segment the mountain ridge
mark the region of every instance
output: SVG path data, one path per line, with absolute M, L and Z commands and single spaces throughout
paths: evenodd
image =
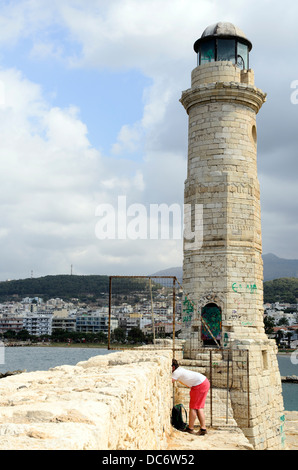
M 264 278 L 264 282 L 287 277 L 292 278 L 298 278 L 298 260 L 292 259 L 279 258 L 278 256 L 272 253 L 269 253 L 262 256 L 263 260 Z M 152 275 L 167 275 L 176 276 L 180 283 L 182 280 L 182 267 L 173 267 L 166 269 L 162 270 L 155 273 Z
M 58 297 L 66 299 L 75 298 L 83 299 L 87 301 L 96 301 L 99 299 L 105 300 L 109 292 L 109 276 L 105 275 L 49 275 L 44 277 L 6 281 L 0 282 L 0 301 L 13 298 L 36 297 L 42 297 L 49 298 Z M 284 280 L 291 278 L 296 280 L 298 277 L 298 260 L 289 260 L 280 258 L 273 254 L 263 255 L 264 267 L 264 286 L 270 281 L 283 279 L 282 286 L 282 291 L 289 291 L 288 282 Z M 122 279 L 117 276 L 113 281 L 113 285 L 119 293 L 126 293 L 143 289 L 142 279 L 133 276 Z M 150 276 L 176 276 L 181 285 L 182 283 L 182 267 L 177 266 L 159 271 Z M 265 288 L 271 290 L 273 288 L 279 290 L 276 282 L 273 287 L 269 285 Z M 296 287 L 294 287 L 292 298 L 295 299 L 296 295 Z

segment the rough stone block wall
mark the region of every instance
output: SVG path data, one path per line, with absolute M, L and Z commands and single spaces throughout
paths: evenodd
M 191 83 L 192 87 L 199 86 L 197 85 L 204 84 L 213 83 L 218 81 L 235 82 L 241 82 L 240 73 L 241 73 L 240 69 L 234 66 L 231 62 L 225 61 L 221 61 L 219 62 L 209 63 L 201 65 L 193 70 L 191 76 Z
M 276 356 L 277 350 L 277 346 L 273 340 L 261 341 L 246 340 L 249 345 L 243 345 L 243 347 L 249 347 L 250 359 L 250 428 L 241 427 L 244 433 L 257 450 L 263 450 L 270 449 L 281 450 L 285 449 L 285 432 L 284 425 L 285 417 L 280 374 Z
M 25 373 L 0 380 L 0 450 L 34 449 L 47 450 L 134 450 L 143 449 L 158 450 L 164 448 L 171 430 L 170 420 L 172 403 L 171 362 L 173 351 L 139 351 L 115 352 L 104 356 L 97 356 L 73 366 L 61 366 L 45 371 Z

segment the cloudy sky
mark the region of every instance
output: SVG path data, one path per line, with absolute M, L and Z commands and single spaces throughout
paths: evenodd
M 229 21 L 241 28 L 254 45 L 249 62 L 255 73 L 256 85 L 269 95 L 258 116 L 258 162 L 262 210 L 263 253 L 271 252 L 281 257 L 298 259 L 297 237 L 298 225 L 297 145 L 298 141 L 298 31 L 297 27 L 298 5 L 293 1 L 250 0 L 97 0 L 0 0 L 0 280 L 42 276 L 49 274 L 69 274 L 73 265 L 73 274 L 146 274 L 182 264 L 182 240 L 171 236 L 166 239 L 134 238 L 118 233 L 118 212 L 125 216 L 119 206 L 119 199 L 126 202 L 127 212 L 142 206 L 149 216 L 152 205 L 161 204 L 182 206 L 187 154 L 187 116 L 179 100 L 182 90 L 189 88 L 191 70 L 197 65 L 193 45 L 207 26 L 219 21 Z M 98 223 L 104 207 L 115 208 L 116 237 L 100 240 Z

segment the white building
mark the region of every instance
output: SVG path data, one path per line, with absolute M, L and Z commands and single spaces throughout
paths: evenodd
M 104 334 L 108 334 L 109 324 L 109 318 L 107 314 L 94 312 L 86 313 L 76 316 L 76 331 L 79 332 L 94 333 L 103 332 Z M 111 331 L 118 327 L 118 321 L 113 315 L 111 318 Z
M 23 329 L 26 329 L 30 335 L 38 336 L 43 335 L 52 335 L 52 314 L 40 314 L 36 313 L 36 314 L 32 313 L 25 316 L 23 316 Z
M 8 331 L 13 331 L 18 332 L 22 330 L 23 328 L 23 322 L 22 317 L 15 315 L 6 314 L 2 314 L 0 317 L 0 334 L 2 334 Z
M 58 316 L 56 315 L 52 317 L 52 330 L 53 334 L 55 330 L 64 330 L 68 332 L 75 332 L 76 330 L 76 319 L 75 317 L 65 316 Z

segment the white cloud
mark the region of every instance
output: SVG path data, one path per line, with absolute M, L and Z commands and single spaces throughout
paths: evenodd
M 130 126 L 126 124 L 122 126 L 119 133 L 117 138 L 117 142 L 112 146 L 112 153 L 116 155 L 120 155 L 127 152 L 134 153 L 138 148 L 140 144 L 143 132 L 142 131 L 142 127 L 140 123 L 133 124 L 135 125 Z
M 124 251 L 122 241 L 108 240 L 103 243 L 95 237 L 96 220 L 95 208 L 105 202 L 113 203 L 116 211 L 118 194 L 127 195 L 128 204 L 143 203 L 147 186 L 155 191 L 155 197 L 164 190 L 164 182 L 160 181 L 161 187 L 154 183 L 170 161 L 162 155 L 163 162 L 153 161 L 154 157 L 143 163 L 104 157 L 90 145 L 87 134 L 88 128 L 80 119 L 78 109 L 71 107 L 64 109 L 52 106 L 44 98 L 41 87 L 27 80 L 16 70 L 1 70 L 0 77 L 7 91 L 6 104 L 1 110 L 0 135 L 0 234 L 1 240 L 0 255 L 4 261 L 1 278 L 11 278 L 16 271 L 20 277 L 29 276 L 32 268 L 36 275 L 66 271 L 71 264 L 77 264 L 75 272 L 115 272 L 128 270 L 135 274 L 145 268 L 155 271 L 167 258 L 168 249 L 172 259 L 176 246 L 176 257 L 181 257 L 181 247 L 177 241 L 164 242 L 145 240 L 134 240 L 129 237 L 125 240 Z M 156 175 L 149 172 L 147 166 L 156 171 Z
M 63 47 L 58 45 L 58 46 L 52 43 L 48 43 L 43 41 L 37 41 L 33 46 L 30 53 L 30 57 L 34 60 L 47 59 L 63 60 Z
M 12 255 L 15 245 L 25 253 L 29 247 L 36 248 L 36 254 L 31 259 L 32 264 L 37 263 L 40 256 L 39 247 L 52 247 L 53 252 L 65 238 L 69 241 L 83 239 L 88 245 L 93 230 L 92 221 L 95 204 L 94 195 L 98 190 L 97 185 L 102 163 L 102 159 L 98 152 L 91 148 L 86 135 L 87 131 L 86 126 L 79 120 L 76 110 L 51 108 L 42 95 L 40 87 L 23 78 L 20 73 L 14 70 L 0 71 L 0 80 L 4 81 L 7 94 L 5 107 L 1 108 L 0 137 L 0 212 L 2 243 L 0 249 L 2 254 L 10 247 Z M 20 258 L 21 265 L 24 254 Z M 22 270 L 27 269 L 23 265 Z M 28 272 L 31 266 L 27 266 Z
M 111 156 L 103 156 L 88 141 L 88 123 L 84 123 L 76 106 L 54 107 L 45 98 L 41 85 L 27 80 L 17 69 L 1 70 L 0 81 L 5 87 L 0 94 L 0 191 L 1 203 L 0 252 L 9 273 L 29 273 L 33 265 L 42 273 L 63 271 L 63 266 L 78 265 L 77 272 L 98 272 L 123 273 L 127 270 L 136 273 L 147 267 L 148 272 L 182 263 L 181 242 L 148 240 L 126 241 L 109 240 L 101 244 L 94 235 L 96 206 L 102 203 L 116 204 L 118 195 L 126 194 L 130 203 L 182 203 L 187 151 L 187 117 L 179 101 L 181 90 L 190 87 L 190 73 L 197 63 L 192 45 L 207 25 L 220 21 L 231 21 L 238 25 L 256 45 L 252 54 L 252 67 L 256 66 L 256 84 L 268 84 L 271 92 L 268 97 L 268 112 L 260 111 L 258 132 L 262 175 L 269 175 L 263 184 L 262 194 L 279 185 L 285 187 L 288 178 L 293 179 L 294 151 L 297 147 L 293 107 L 291 127 L 287 124 L 285 102 L 280 93 L 281 76 L 289 76 L 288 90 L 283 92 L 290 106 L 290 81 L 297 79 L 293 63 L 297 35 L 295 21 L 296 6 L 287 0 L 281 5 L 251 0 L 249 7 L 243 0 L 221 2 L 216 0 L 54 0 L 20 0 L 3 6 L 0 16 L 1 45 L 14 48 L 22 38 L 28 40 L 32 60 L 57 60 L 70 68 L 123 70 L 136 69 L 152 81 L 143 94 L 143 115 L 133 123 L 122 122 L 116 141 L 111 143 Z M 284 192 L 280 203 L 266 202 L 264 220 L 271 229 L 287 205 L 293 211 Z M 271 237 L 265 227 L 263 239 L 269 250 L 281 255 L 281 244 Z M 291 200 L 297 200 L 297 190 L 294 184 L 291 188 Z M 281 170 L 284 180 L 273 177 Z M 22 272 L 17 267 L 17 260 L 22 260 Z M 288 239 L 295 236 L 294 224 Z M 280 76 L 278 63 L 284 65 Z M 294 251 L 294 243 L 285 242 Z M 288 48 L 280 53 L 284 43 Z M 285 151 L 284 139 L 288 144 Z

